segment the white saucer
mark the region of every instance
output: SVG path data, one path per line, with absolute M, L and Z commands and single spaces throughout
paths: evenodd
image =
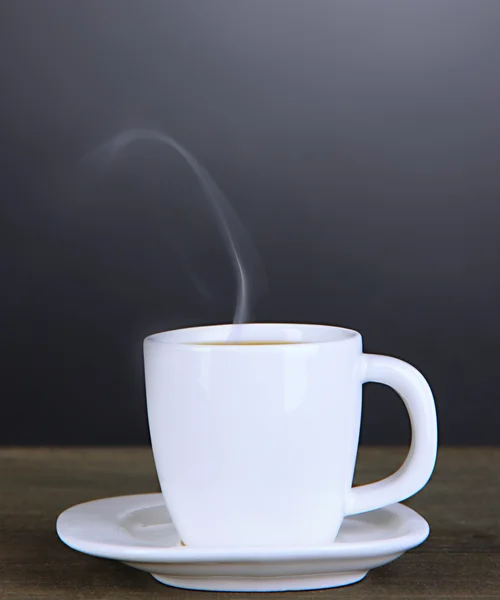
M 316 547 L 254 547 L 229 549 L 191 548 L 182 545 L 168 513 L 161 494 L 148 494 L 103 499 L 75 506 L 60 514 L 57 523 L 57 532 L 62 541 L 72 548 L 90 555 L 122 561 L 138 569 L 148 572 L 160 582 L 180 588 L 217 591 L 279 591 L 317 589 L 347 585 L 361 580 L 369 570 L 392 561 L 427 538 L 429 531 L 428 523 L 413 510 L 399 503 L 373 512 L 346 518 L 335 542 L 328 546 Z

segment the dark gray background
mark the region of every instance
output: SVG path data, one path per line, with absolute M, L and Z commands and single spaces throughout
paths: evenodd
M 4 0 L 0 5 L 1 316 L 2 390 L 1 443 L 144 443 L 148 441 L 142 375 L 142 337 L 170 327 L 231 321 L 234 304 L 234 280 L 213 219 L 192 175 L 175 153 L 145 142 L 130 148 L 107 175 L 91 176 L 78 168 L 78 158 L 105 139 L 128 127 L 146 127 L 170 132 L 205 164 L 231 201 L 258 248 L 268 275 L 268 288 L 254 307 L 252 320 L 334 323 L 362 331 L 366 350 L 404 358 L 422 370 L 433 387 L 439 410 L 441 443 L 498 443 L 498 390 L 500 271 L 497 264 L 500 214 L 500 1 L 302 0 L 85 0 Z M 365 391 L 363 440 L 376 443 L 407 442 L 409 434 L 406 413 L 393 391 L 371 384 Z M 199 295 L 189 275 L 191 269 L 209 285 L 209 298 Z

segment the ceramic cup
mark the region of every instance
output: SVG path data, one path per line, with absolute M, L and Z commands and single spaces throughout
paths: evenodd
M 185 545 L 196 547 L 323 545 L 333 542 L 345 516 L 373 510 L 404 500 L 419 491 L 429 479 L 435 463 L 437 446 L 437 424 L 433 395 L 424 377 L 412 366 L 395 358 L 362 353 L 362 336 L 355 331 L 331 326 L 287 324 L 247 324 L 200 327 L 158 333 L 145 339 L 144 348 L 148 417 L 155 463 L 161 487 L 170 515 Z M 352 484 L 359 438 L 363 382 L 384 383 L 399 392 L 409 413 L 413 436 L 408 456 L 398 472 L 378 482 L 352 488 Z M 263 342 L 247 346 L 238 342 Z M 284 344 L 268 344 L 264 342 L 289 342 Z

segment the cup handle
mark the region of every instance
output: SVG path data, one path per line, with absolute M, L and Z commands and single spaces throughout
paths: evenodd
M 395 358 L 364 353 L 361 358 L 362 364 L 361 378 L 363 383 L 372 382 L 385 384 L 393 388 L 401 397 L 407 409 L 411 421 L 412 439 L 408 455 L 400 468 L 392 475 L 379 481 L 350 489 L 348 494 L 346 515 L 352 515 L 377 509 L 404 500 L 418 492 L 428 481 L 434 469 L 437 451 L 437 420 L 434 400 L 430 387 L 422 374 L 409 364 Z

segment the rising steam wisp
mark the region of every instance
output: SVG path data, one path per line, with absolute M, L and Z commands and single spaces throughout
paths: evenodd
M 95 162 L 109 166 L 119 153 L 132 143 L 141 140 L 155 141 L 166 144 L 177 151 L 192 169 L 213 209 L 216 222 L 221 232 L 232 261 L 236 280 L 237 292 L 237 298 L 233 321 L 234 325 L 248 321 L 251 302 L 257 291 L 257 278 L 263 279 L 263 270 L 257 253 L 248 235 L 224 194 L 207 171 L 195 158 L 190 152 L 169 135 L 154 130 L 140 129 L 130 129 L 122 132 L 105 142 L 94 151 L 85 157 L 86 161 Z M 253 285 L 250 287 L 250 272 L 252 272 Z

